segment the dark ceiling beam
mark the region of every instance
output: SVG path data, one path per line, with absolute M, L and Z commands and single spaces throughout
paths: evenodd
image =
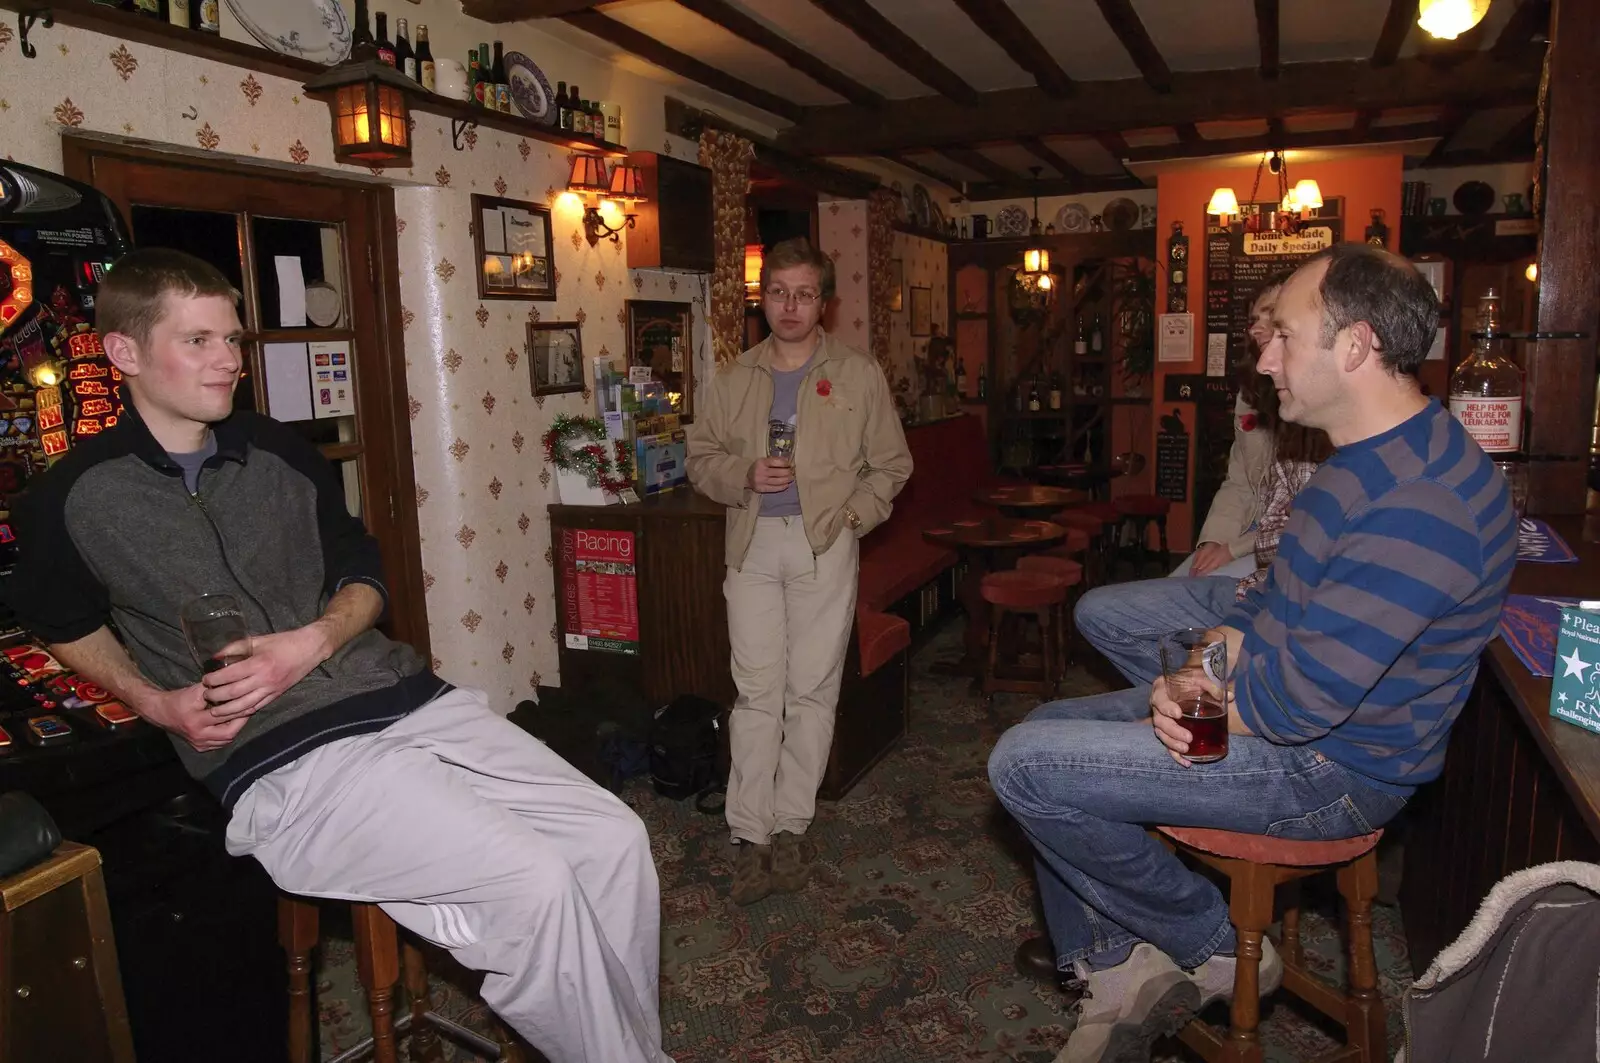
M 1391 0 L 1390 5 L 1377 44 L 1370 60 L 1373 67 L 1386 67 L 1396 62 L 1399 51 L 1417 18 L 1418 10 L 1418 0 Z
M 1056 170 L 1064 180 L 1082 182 L 1086 179 L 1082 171 L 1038 138 L 1023 138 L 1018 144 L 1042 162 Z
M 1261 77 L 1271 80 L 1277 77 L 1280 63 L 1280 19 L 1279 0 L 1255 0 L 1255 13 L 1260 55 L 1259 66 Z
M 897 153 L 885 153 L 882 157 L 896 164 L 948 187 L 959 190 L 963 183 L 960 179 L 939 172 Z
M 1184 122 L 1178 124 L 1175 128 L 1180 144 L 1189 145 L 1202 143 L 1205 138 L 1200 133 L 1195 122 Z
M 979 107 L 960 106 L 934 95 L 895 100 L 876 112 L 844 105 L 808 109 L 805 119 L 779 137 L 797 153 L 831 155 L 874 155 L 886 152 L 1015 142 L 1029 136 L 1092 135 L 1119 130 L 1177 126 L 1181 123 L 1257 119 L 1298 114 L 1447 106 L 1473 109 L 1535 102 L 1545 50 L 1535 45 L 1504 59 L 1482 52 L 1449 67 L 1410 58 L 1376 69 L 1365 60 L 1283 64 L 1277 81 L 1264 81 L 1255 69 L 1174 73 L 1172 93 L 1160 94 L 1138 79 L 1076 83 L 1071 98 L 1056 101 L 1034 87 L 984 93 Z
M 1430 153 L 1425 157 L 1420 165 L 1427 167 L 1442 165 L 1441 161 L 1449 152 L 1448 145 L 1455 135 L 1471 116 L 1471 110 L 1459 107 L 1448 107 L 1441 114 L 1437 120 L 1440 130 L 1440 139 Z
M 1058 98 L 1067 96 L 1071 92 L 1072 80 L 1004 0 L 955 0 L 956 4 L 973 23 L 1005 51 L 1012 61 L 1031 75 L 1039 87 L 1049 95 Z
M 1096 0 L 1103 17 L 1140 71 L 1147 84 L 1158 93 L 1169 93 L 1172 88 L 1172 73 L 1145 28 L 1130 0 Z
M 1538 113 L 1536 107 L 1502 134 L 1489 149 L 1490 153 L 1499 156 L 1512 156 L 1524 153 L 1531 157 L 1534 151 Z
M 1007 182 L 1019 179 L 1020 175 L 973 149 L 961 147 L 949 147 L 942 150 L 942 154 L 965 169 L 979 173 L 990 181 L 999 182 Z
M 1491 50 L 1498 55 L 1513 54 L 1528 44 L 1535 36 L 1548 31 L 1551 8 L 1549 0 L 1521 0 L 1502 29 Z
M 1351 129 L 1351 134 L 1355 143 L 1364 142 L 1370 129 L 1374 114 L 1369 110 L 1363 110 L 1356 113 Z
M 864 0 L 811 0 L 812 4 L 849 30 L 889 61 L 948 99 L 960 104 L 971 105 L 978 102 L 978 92 Z
M 1267 123 L 1268 127 L 1266 138 L 1270 142 L 1281 144 L 1288 138 L 1283 118 L 1279 116 L 1268 117 Z
M 882 184 L 876 176 L 814 158 L 797 156 L 777 145 L 769 138 L 716 114 L 667 96 L 664 103 L 665 128 L 668 133 L 696 142 L 704 129 L 712 128 L 742 136 L 752 142 L 757 161 L 783 177 L 787 182 L 817 191 L 848 198 L 864 198 Z
M 855 104 L 872 107 L 883 106 L 886 98 L 825 63 L 811 51 L 795 44 L 724 0 L 676 0 L 679 5 L 769 53 L 831 91 Z
M 667 46 L 641 32 L 596 11 L 582 11 L 561 16 L 563 21 L 671 72 L 761 109 L 794 121 L 804 118 L 804 109 L 791 101 L 768 92 Z
M 1036 196 L 1040 197 L 1138 189 L 1147 187 L 1143 181 L 1132 175 L 1124 172 L 1110 175 L 1085 175 L 1082 181 L 1059 179 L 1040 179 L 1036 182 L 1027 178 L 1004 182 L 990 182 L 968 185 L 965 198 L 975 203 L 1005 199 L 1022 200 Z
M 598 6 L 608 0 L 461 0 L 461 12 L 468 17 L 494 23 L 500 23 L 558 16 L 591 9 Z
M 1185 158 L 1197 158 L 1239 154 L 1252 154 L 1283 149 L 1301 150 L 1351 145 L 1361 143 L 1394 143 L 1426 139 L 1440 135 L 1441 129 L 1437 121 L 1384 127 L 1360 132 L 1353 129 L 1298 133 L 1287 133 L 1277 138 L 1272 135 L 1206 140 L 1197 145 L 1165 145 L 1129 149 L 1125 157 L 1129 163 L 1147 163 Z

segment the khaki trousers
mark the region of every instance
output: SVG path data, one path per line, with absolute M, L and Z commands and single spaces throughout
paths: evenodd
M 845 656 L 852 627 L 858 582 L 858 540 L 846 529 L 822 556 L 813 555 L 800 517 L 761 517 L 741 569 L 728 568 L 724 586 L 729 621 L 733 676 L 738 692 L 730 719 L 731 768 L 725 811 L 733 839 L 765 845 L 777 831 L 803 835 L 814 817 L 816 793 L 828 760 Z

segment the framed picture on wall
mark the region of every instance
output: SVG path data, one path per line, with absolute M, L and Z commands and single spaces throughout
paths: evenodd
M 892 259 L 890 263 L 890 292 L 889 311 L 898 313 L 904 311 L 904 280 L 903 259 Z
M 552 301 L 557 298 L 550 209 L 530 202 L 474 195 L 471 199 L 476 256 L 478 297 L 483 300 L 504 299 Z
M 527 351 L 534 397 L 583 391 L 585 374 L 581 346 L 580 324 L 576 322 L 529 322 Z
M 911 286 L 909 290 L 910 298 L 910 308 L 909 315 L 910 335 L 914 337 L 926 337 L 931 335 L 931 288 L 923 286 Z
M 693 311 L 690 303 L 644 300 L 626 300 L 628 366 L 649 366 L 654 378 L 665 384 L 675 412 L 686 417 L 693 416 Z

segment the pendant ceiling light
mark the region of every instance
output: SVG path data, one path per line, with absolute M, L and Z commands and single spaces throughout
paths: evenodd
M 1050 249 L 1040 244 L 1024 249 L 1022 266 L 1017 275 L 1019 282 L 1034 291 L 1047 295 L 1053 290 L 1054 282 L 1051 272 Z M 1033 198 L 1033 215 L 1030 227 L 1030 235 L 1034 237 L 1041 235 L 1041 228 L 1038 216 L 1037 182 L 1042 168 L 1035 166 L 1030 168 L 1035 184 L 1035 192 Z
M 1419 6 L 1418 25 L 1434 38 L 1452 40 L 1475 27 L 1484 18 L 1491 0 L 1421 0 Z

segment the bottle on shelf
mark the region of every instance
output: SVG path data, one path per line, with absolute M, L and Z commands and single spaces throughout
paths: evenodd
M 977 397 L 981 400 L 987 400 L 988 385 L 986 363 L 980 363 L 977 382 Z
M 1053 373 L 1050 378 L 1049 395 L 1049 410 L 1058 411 L 1062 408 L 1062 390 L 1059 376 Z
M 1103 352 L 1103 336 L 1100 316 L 1096 312 L 1092 322 L 1089 347 L 1092 353 L 1097 354 Z
M 586 135 L 586 113 L 583 107 L 581 97 L 581 91 L 578 85 L 574 82 L 569 93 L 569 98 L 572 124 L 570 128 L 575 135 Z
M 430 45 L 427 25 L 418 24 L 415 56 L 418 80 L 424 89 L 430 92 L 436 91 L 436 68 Z
M 1041 402 L 1037 380 L 1034 380 L 1029 383 L 1027 408 L 1029 412 L 1039 412 L 1041 409 Z
M 1081 357 L 1087 353 L 1088 343 L 1087 330 L 1082 316 L 1078 318 L 1076 335 L 1074 341 L 1074 354 Z
M 375 13 L 376 29 L 375 43 L 379 60 L 390 66 L 395 66 L 395 48 L 388 38 L 387 33 L 387 14 L 381 11 Z
M 1522 421 L 1524 394 L 1524 375 L 1512 356 L 1511 340 L 1499 323 L 1499 296 L 1490 288 L 1480 300 L 1477 329 L 1472 333 L 1473 349 L 1450 376 L 1449 405 L 1452 413 L 1505 474 L 1512 488 L 1513 504 L 1520 518 L 1526 504 L 1526 465 L 1522 447 Z
M 558 83 L 555 103 L 557 108 L 558 126 L 561 130 L 571 131 L 573 127 L 573 118 L 569 95 L 566 84 L 564 81 Z
M 503 42 L 495 41 L 493 47 L 493 58 L 491 66 L 491 79 L 495 93 L 495 101 L 493 109 L 503 113 L 511 113 L 512 109 L 509 83 L 507 77 L 503 52 Z
M 219 0 L 188 0 L 191 14 L 191 25 L 193 29 L 214 35 L 220 33 Z
M 169 24 L 187 29 L 191 27 L 191 14 L 189 0 L 166 0 L 166 17 Z
M 591 100 L 591 135 L 597 140 L 604 142 L 606 138 L 606 122 L 602 102 L 598 100 Z
M 409 40 L 407 19 L 397 19 L 394 45 L 395 63 L 396 70 L 412 81 L 418 81 L 415 54 Z
M 956 372 L 956 387 L 958 395 L 963 400 L 968 398 L 968 377 L 966 367 L 964 361 L 958 361 Z
M 487 109 L 494 110 L 496 106 L 493 83 L 491 54 L 488 42 L 480 42 L 478 49 L 478 62 L 479 78 L 474 87 L 474 102 Z

